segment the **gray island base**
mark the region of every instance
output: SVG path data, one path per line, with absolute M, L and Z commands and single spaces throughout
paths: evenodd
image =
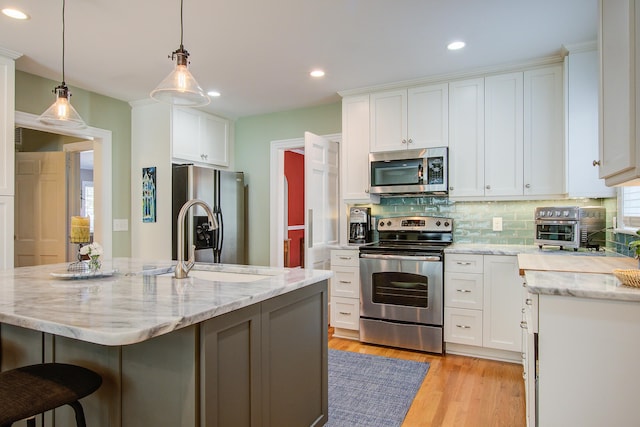
M 103 377 L 102 388 L 82 401 L 89 426 L 322 426 L 328 421 L 327 366 L 327 281 L 331 272 L 314 270 L 285 270 L 232 266 L 202 267 L 214 271 L 261 274 L 269 277 L 245 283 L 193 278 L 183 279 L 139 274 L 143 266 L 134 260 L 120 259 L 110 263 L 118 272 L 111 278 L 66 281 L 53 280 L 49 276 L 52 266 L 27 267 L 0 273 L 0 336 L 2 355 L 1 370 L 24 365 L 51 361 L 72 363 L 93 369 Z M 43 415 L 44 426 L 74 425 L 72 409 L 63 407 Z M 131 317 L 146 326 L 132 334 Z M 169 269 L 171 263 L 156 263 L 152 267 Z M 137 341 L 118 345 L 118 336 L 124 341 Z M 129 318 L 123 313 L 138 309 Z

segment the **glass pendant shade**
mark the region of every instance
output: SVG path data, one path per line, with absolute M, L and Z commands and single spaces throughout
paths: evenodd
M 70 94 L 67 86 L 63 81 L 61 85 L 56 87 L 53 92 L 56 94 L 56 100 L 39 118 L 40 121 L 46 124 L 62 128 L 74 129 L 78 129 L 86 127 L 85 123 L 69 101 Z
M 152 98 L 158 101 L 178 106 L 187 106 L 192 107 L 209 105 L 210 99 L 199 85 L 187 67 L 188 52 L 181 45 L 179 49 L 173 52 L 172 57 L 176 56 L 176 67 L 150 94 Z

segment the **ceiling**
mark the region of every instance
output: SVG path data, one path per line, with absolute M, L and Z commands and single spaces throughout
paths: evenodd
M 191 71 L 203 89 L 222 92 L 205 110 L 231 118 L 235 118 L 325 104 L 339 100 L 338 91 L 354 89 L 557 55 L 563 46 L 597 40 L 597 0 L 262 0 L 184 0 L 184 46 L 190 53 Z M 149 92 L 174 68 L 167 56 L 180 45 L 180 0 L 66 0 L 65 77 L 67 84 L 125 101 L 147 99 Z M 16 69 L 60 82 L 62 78 L 62 0 L 0 0 L 0 8 L 16 6 L 31 16 L 28 21 L 17 21 L 0 14 L 0 47 L 23 54 L 16 62 Z M 457 39 L 463 39 L 468 45 L 460 51 L 447 51 L 446 44 Z M 315 68 L 326 70 L 324 78 L 314 79 L 307 74 Z

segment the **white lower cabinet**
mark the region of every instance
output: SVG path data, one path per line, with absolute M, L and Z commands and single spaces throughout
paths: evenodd
M 513 256 L 470 254 L 445 254 L 445 309 L 444 336 L 447 352 L 512 361 L 521 361 L 522 342 L 520 322 L 522 317 L 521 302 L 521 281 L 518 274 L 517 258 Z
M 334 273 L 330 286 L 330 323 L 334 330 L 334 336 L 344 338 L 359 339 L 359 319 L 360 297 L 359 249 L 331 250 L 331 269 Z

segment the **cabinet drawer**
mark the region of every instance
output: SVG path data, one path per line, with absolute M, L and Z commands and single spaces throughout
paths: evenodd
M 445 306 L 450 307 L 459 308 L 474 309 L 479 310 L 483 308 L 483 284 L 484 282 L 482 274 L 478 274 L 447 272 L 445 275 Z
M 332 267 L 336 265 L 345 266 L 359 267 L 359 250 L 331 250 L 331 265 Z
M 471 254 L 445 254 L 445 272 L 477 273 L 482 274 L 483 272 L 483 255 Z
M 444 333 L 445 342 L 457 343 L 462 344 L 479 346 L 483 345 L 482 336 L 483 329 L 482 324 L 482 310 L 473 310 L 454 308 L 445 308 Z
M 331 297 L 331 326 L 337 328 L 359 330 L 359 300 L 357 299 L 337 297 Z
M 335 274 L 331 281 L 331 295 L 333 296 L 359 299 L 359 290 L 360 286 L 359 275 L 359 269 L 351 267 L 332 266 L 332 270 Z

